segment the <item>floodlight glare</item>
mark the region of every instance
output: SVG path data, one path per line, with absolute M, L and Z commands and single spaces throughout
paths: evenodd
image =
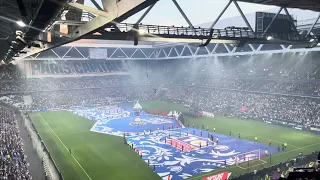
M 20 20 L 20 21 L 15 22 L 21 27 L 25 27 L 27 25 L 25 23 Z
M 144 35 L 145 33 L 146 32 L 142 29 L 139 29 L 138 33 L 141 35 Z
M 273 37 L 272 36 L 268 36 L 267 39 L 268 41 L 273 39 Z

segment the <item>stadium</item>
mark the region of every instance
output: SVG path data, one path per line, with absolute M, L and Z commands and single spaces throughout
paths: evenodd
M 11 16 L 2 15 L 0 34 L 3 45 L 0 49 L 1 63 L 0 94 L 0 179 L 9 180 L 158 180 L 209 180 L 216 179 L 223 180 L 320 179 L 320 65 L 319 61 L 320 49 L 318 45 L 320 4 L 311 2 L 308 6 L 303 6 L 296 1 L 284 5 L 273 0 L 257 4 L 272 5 L 271 9 L 244 14 L 236 1 L 231 0 L 215 21 L 194 26 L 180 6 L 183 2 L 173 0 L 173 5 L 190 27 L 145 25 L 142 20 L 159 2 L 155 0 L 90 1 L 95 8 L 88 6 L 88 1 L 23 1 L 12 2 L 5 0 L 0 5 L 4 7 L 3 13 L 17 17 L 8 21 Z M 232 3 L 241 16 L 219 19 Z M 131 24 L 124 20 L 144 9 L 137 23 Z M 36 13 L 32 13 L 26 8 L 32 5 Z M 245 3 L 252 2 L 248 0 L 238 0 Z M 25 19 L 17 22 L 13 19 Z

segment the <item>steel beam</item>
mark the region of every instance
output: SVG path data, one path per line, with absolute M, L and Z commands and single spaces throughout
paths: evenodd
M 58 20 L 54 22 L 54 24 L 67 25 L 78 26 L 82 25 L 86 23 L 85 21 L 81 21 L 67 20 Z
M 281 12 L 283 8 L 284 7 L 281 7 L 275 16 L 274 16 L 272 20 L 267 27 L 264 32 L 263 35 L 265 35 L 275 20 Z
M 159 0 L 123 0 L 119 1 L 111 0 L 103 0 L 102 4 L 103 3 L 105 11 L 98 10 L 81 4 L 75 3 L 69 3 L 70 6 L 80 9 L 99 15 L 91 21 L 86 23 L 75 29 L 69 34 L 71 38 L 66 39 L 58 38 L 53 42 L 49 44 L 49 43 L 43 45 L 42 48 L 38 48 L 34 50 L 24 49 L 29 53 L 15 59 L 21 59 L 27 56 L 29 56 L 39 52 L 69 43 L 82 38 L 87 35 L 96 31 L 100 28 L 105 26 L 106 24 L 110 24 L 110 22 L 118 21 L 122 21 L 145 8 L 153 4 Z
M 175 5 L 179 11 L 180 13 L 186 21 L 188 24 L 190 28 L 194 28 L 194 27 L 191 22 L 186 15 L 176 0 L 172 0 Z
M 257 51 L 247 52 L 242 52 L 214 53 L 214 50 L 212 53 L 204 55 L 199 55 L 181 56 L 177 52 L 178 56 L 167 57 L 163 57 L 159 58 L 158 56 L 154 57 L 152 56 L 155 52 L 154 50 L 153 52 L 150 57 L 147 57 L 148 60 L 158 60 L 177 59 L 175 58 L 184 59 L 196 58 L 207 57 L 220 57 L 234 55 L 232 56 L 241 55 L 247 55 L 260 54 L 281 53 L 285 53 L 304 52 L 308 51 L 306 52 L 320 51 L 320 47 L 317 47 L 306 49 L 302 47 L 297 49 L 290 49 L 289 47 L 281 50 L 272 50 L 260 51 L 262 46 L 261 44 Z M 70 57 L 66 58 L 59 57 L 55 58 L 49 57 L 45 58 L 41 58 L 29 57 L 23 60 L 64 60 L 68 59 L 75 60 L 90 60 L 82 55 L 82 58 L 74 58 Z M 111 60 L 125 60 L 123 59 L 132 60 L 144 60 L 147 58 L 133 58 L 134 53 L 140 49 L 142 53 L 144 51 L 139 48 L 136 48 L 136 50 L 131 57 L 116 57 L 114 58 L 110 56 L 106 59 Z M 189 48 L 189 46 L 185 45 L 181 53 L 183 54 L 185 48 Z M 156 50 L 160 51 L 163 51 L 163 48 L 159 48 Z M 215 51 L 216 47 L 220 44 L 216 44 L 215 48 L 214 49 Z M 175 49 L 175 46 L 171 48 Z
M 298 32 L 296 27 L 294 23 L 294 19 L 293 21 L 292 17 L 288 11 L 286 7 L 284 7 L 284 10 L 287 16 L 289 16 L 292 26 L 293 27 L 295 32 L 297 33 Z
M 101 6 L 94 0 L 91 0 L 91 1 L 97 9 L 102 10 L 103 10 Z
M 111 13 L 107 13 L 106 11 L 96 9 L 82 4 L 76 3 L 68 3 L 69 6 L 79 9 L 92 13 L 97 15 L 102 16 L 107 18 L 111 16 Z
M 255 32 L 254 31 L 247 19 L 244 14 L 237 2 L 236 0 L 233 1 L 235 5 L 242 17 L 248 27 L 251 31 L 251 32 Z
M 223 10 L 222 11 L 218 16 L 211 26 L 210 25 L 209 29 L 213 29 L 213 28 L 220 19 L 225 12 L 228 8 L 232 2 L 232 0 L 230 0 Z
M 154 5 L 157 3 L 153 4 L 150 6 L 148 8 L 144 13 L 138 20 L 135 24 L 140 24 L 142 21 L 151 10 L 154 6 Z
M 306 38 L 309 34 L 310 36 L 310 34 L 317 23 L 319 21 L 320 17 L 320 12 L 319 14 L 315 21 L 308 31 L 307 36 L 306 34 Z

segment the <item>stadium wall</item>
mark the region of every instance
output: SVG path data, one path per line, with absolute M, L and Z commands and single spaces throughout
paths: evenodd
M 29 121 L 31 123 L 32 129 L 32 130 L 36 132 L 38 140 L 40 140 L 41 143 L 42 141 L 41 145 L 43 146 L 44 150 L 49 158 L 49 159 L 52 163 L 53 164 L 56 171 L 58 175 L 59 179 L 60 180 L 64 180 L 64 179 L 61 172 L 56 164 L 56 163 L 53 159 L 50 153 L 50 152 L 42 139 L 39 134 L 39 133 L 32 122 L 29 118 L 29 116 L 28 116 L 24 118 L 28 118 L 24 120 L 27 121 Z

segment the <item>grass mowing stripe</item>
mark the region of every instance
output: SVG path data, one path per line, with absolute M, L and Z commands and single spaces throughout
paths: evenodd
M 40 117 L 46 124 L 57 138 L 66 149 L 68 152 L 68 148 L 66 146 L 58 136 L 47 122 L 42 116 L 39 112 L 38 114 Z M 87 176 L 90 180 L 92 180 L 91 178 L 84 169 L 74 156 L 71 154 L 72 157 L 79 166 Z
M 320 139 L 320 137 L 314 135 L 308 132 L 304 131 L 303 131 L 292 129 L 288 127 L 284 127 L 282 128 L 281 128 L 282 131 L 293 132 L 299 133 L 299 135 L 304 136 L 310 137 L 318 139 Z M 277 128 L 275 129 L 280 129 L 279 125 L 270 124 L 264 123 L 266 126 L 274 129 Z M 250 120 L 251 121 L 263 123 L 263 122 L 258 121 Z

